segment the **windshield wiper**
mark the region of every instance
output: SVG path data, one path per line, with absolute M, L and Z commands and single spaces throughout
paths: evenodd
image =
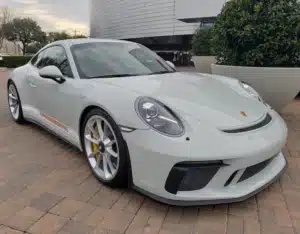
M 133 76 L 137 76 L 140 74 L 114 74 L 110 75 L 106 75 L 96 76 L 88 77 L 89 79 L 98 78 L 106 78 L 121 77 L 126 77 Z
M 160 72 L 155 72 L 147 74 L 116 74 L 106 75 L 96 76 L 86 77 L 90 79 L 97 78 L 108 78 L 123 77 L 137 76 L 150 75 L 158 74 L 173 73 L 177 71 L 158 71 Z
M 149 73 L 148 75 L 162 74 L 170 73 L 174 73 L 177 71 L 161 71 L 157 72 Z

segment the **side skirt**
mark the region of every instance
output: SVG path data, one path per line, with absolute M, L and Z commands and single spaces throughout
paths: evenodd
M 80 148 L 75 144 L 64 138 L 50 129 L 46 126 L 31 118 L 26 117 L 26 120 L 32 123 L 37 125 L 48 132 L 60 139 L 69 144 L 80 150 L 82 153 L 83 151 L 81 147 Z

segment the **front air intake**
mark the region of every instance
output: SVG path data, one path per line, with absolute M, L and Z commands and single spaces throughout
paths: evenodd
M 178 191 L 192 191 L 201 189 L 205 187 L 211 180 L 215 175 L 220 168 L 228 165 L 221 161 L 209 161 L 205 162 L 184 162 L 176 164 L 171 170 L 166 181 L 165 187 L 166 191 L 176 195 Z
M 241 182 L 257 174 L 267 167 L 274 158 L 275 157 L 272 157 L 260 163 L 256 164 L 252 166 L 247 167 L 240 178 L 237 183 Z

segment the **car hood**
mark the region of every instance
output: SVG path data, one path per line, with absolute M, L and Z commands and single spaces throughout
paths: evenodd
M 142 96 L 148 96 L 157 99 L 166 105 L 183 118 L 191 116 L 198 120 L 215 126 L 219 128 L 225 129 L 241 127 L 249 125 L 258 121 L 266 115 L 266 107 L 257 101 L 242 94 L 225 82 L 213 78 L 204 74 L 194 73 L 184 73 L 176 72 L 176 73 L 118 78 L 106 79 L 105 83 L 133 91 Z M 245 112 L 247 116 L 241 114 Z

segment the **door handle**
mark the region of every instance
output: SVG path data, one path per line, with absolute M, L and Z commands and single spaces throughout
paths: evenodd
M 34 88 L 36 88 L 36 85 L 31 82 L 29 82 L 29 85 Z

